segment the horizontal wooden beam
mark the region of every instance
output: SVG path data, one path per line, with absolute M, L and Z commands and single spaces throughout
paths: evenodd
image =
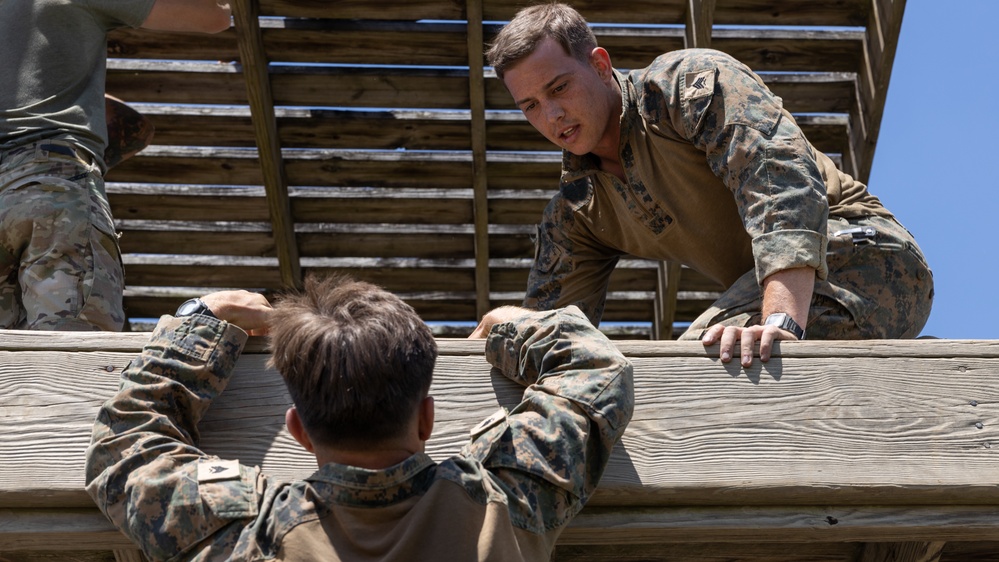
M 994 469 L 999 442 L 999 341 L 780 342 L 770 362 L 746 368 L 718 363 L 717 350 L 692 342 L 616 342 L 635 365 L 636 413 L 592 500 L 561 536 L 555 560 L 645 560 L 694 559 L 736 547 L 741 559 L 794 560 L 806 555 L 856 561 L 925 560 L 933 553 L 953 561 L 999 542 L 999 472 Z M 120 372 L 148 339 L 148 333 L 125 334 L 0 331 L 0 560 L 7 551 L 66 553 L 129 548 L 127 543 L 93 507 L 82 488 L 84 453 L 98 406 L 118 389 Z M 202 446 L 207 452 L 258 466 L 276 478 L 302 478 L 315 470 L 314 460 L 296 445 L 283 426 L 283 414 L 290 401 L 279 376 L 268 368 L 263 338 L 251 338 L 229 387 L 201 423 Z M 432 388 L 438 420 L 427 452 L 438 461 L 457 452 L 468 438 L 467 429 L 500 407 L 515 405 L 522 389 L 502 377 L 491 375 L 481 340 L 439 339 L 440 355 Z

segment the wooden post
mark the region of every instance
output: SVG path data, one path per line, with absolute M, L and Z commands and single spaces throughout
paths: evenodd
M 471 118 L 471 137 L 473 174 L 475 274 L 476 298 L 476 311 L 478 319 L 491 309 L 490 296 L 488 188 L 486 169 L 486 137 L 485 114 L 484 48 L 481 0 L 467 0 L 467 20 L 468 32 L 467 36 L 469 75 L 469 91 Z
M 267 58 L 264 52 L 258 17 L 259 13 L 259 0 L 233 0 L 232 7 L 241 60 L 263 176 L 282 282 L 283 286 L 298 288 L 302 287 L 302 275 L 287 186 L 287 182 L 277 129 Z
M 715 4 L 715 0 L 687 0 L 685 39 L 685 48 L 710 48 Z

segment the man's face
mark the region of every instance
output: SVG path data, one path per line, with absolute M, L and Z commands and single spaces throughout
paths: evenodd
M 574 154 L 581 155 L 593 152 L 599 155 L 606 151 L 616 155 L 618 142 L 616 133 L 620 107 L 620 101 L 607 54 L 599 49 L 592 55 L 589 63 L 582 62 L 566 53 L 555 39 L 547 38 L 541 42 L 531 54 L 516 63 L 504 73 L 504 82 L 519 107 L 532 125 L 553 143 Z

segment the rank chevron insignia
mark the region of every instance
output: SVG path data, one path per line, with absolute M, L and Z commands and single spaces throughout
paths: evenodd
M 714 92 L 715 82 L 714 70 L 707 69 L 695 72 L 691 72 L 686 74 L 684 82 L 686 86 L 683 92 L 683 99 L 689 101 L 712 96 Z

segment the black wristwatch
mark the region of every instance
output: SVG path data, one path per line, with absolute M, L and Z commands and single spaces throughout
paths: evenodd
M 179 306 L 175 314 L 176 317 L 184 317 L 196 314 L 201 314 L 213 318 L 217 318 L 208 306 L 199 298 L 193 298 L 186 301 Z
M 797 324 L 789 314 L 785 313 L 773 313 L 768 316 L 762 325 L 775 325 L 781 329 L 792 333 L 799 340 L 805 339 L 805 330 Z

